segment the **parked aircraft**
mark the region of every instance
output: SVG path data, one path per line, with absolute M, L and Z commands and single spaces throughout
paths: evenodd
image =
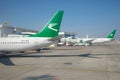
M 55 14 L 45 26 L 41 31 L 35 34 L 33 34 L 27 37 L 19 37 L 15 38 L 17 37 L 12 38 L 8 37 L 4 38 L 0 38 L 0 52 L 4 54 L 5 53 L 15 51 L 23 51 L 31 49 L 36 49 L 48 46 L 52 44 L 57 41 L 59 37 L 58 36 L 58 35 L 60 28 L 61 23 L 64 11 L 63 13 L 63 11 L 59 11 L 55 13 Z
M 75 46 L 78 45 L 76 46 L 81 45 L 85 46 L 83 45 L 87 46 L 91 45 L 95 43 L 103 43 L 108 42 L 114 40 L 115 32 L 116 34 L 116 29 L 112 31 L 107 37 L 103 38 L 89 38 L 87 34 L 87 37 L 85 38 L 73 37 L 61 38 L 59 45 L 60 44 L 73 45 Z
M 91 45 L 95 43 L 103 43 L 108 42 L 114 40 L 115 32 L 116 34 L 116 29 L 115 29 L 105 38 L 87 38 L 79 39 L 80 41 L 81 42 L 85 44 L 85 46 Z

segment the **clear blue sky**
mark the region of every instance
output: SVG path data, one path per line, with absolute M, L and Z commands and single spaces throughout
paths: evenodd
M 6 21 L 8 22 L 10 26 L 15 26 L 20 27 L 37 30 L 41 30 L 42 28 L 55 12 L 59 10 L 64 10 L 64 16 L 61 29 L 62 31 L 71 32 L 76 32 L 78 37 L 85 37 L 87 33 L 91 37 L 103 37 L 105 36 L 114 29 L 117 29 L 117 37 L 119 37 L 120 39 L 120 0 L 0 0 L 0 24 L 2 24 Z

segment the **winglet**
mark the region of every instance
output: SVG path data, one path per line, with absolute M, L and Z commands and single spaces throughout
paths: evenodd
M 28 36 L 31 37 L 57 37 L 59 32 L 62 19 L 64 11 L 59 11 L 55 13 L 55 14 L 45 26 L 41 31 L 35 34 Z

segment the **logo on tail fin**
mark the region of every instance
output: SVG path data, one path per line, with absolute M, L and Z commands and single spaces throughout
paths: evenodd
M 113 34 L 109 34 L 112 36 L 113 38 Z
M 58 30 L 54 28 L 52 28 L 58 24 L 56 23 L 50 23 L 48 26 L 48 28 L 52 30 L 57 32 Z

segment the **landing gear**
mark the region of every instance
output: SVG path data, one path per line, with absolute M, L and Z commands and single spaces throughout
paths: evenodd
M 5 56 L 6 54 L 10 54 L 11 52 L 0 51 L 0 56 Z
M 89 46 L 89 43 L 85 43 L 85 46 Z
M 25 51 L 20 51 L 20 53 L 25 53 Z
M 85 43 L 85 46 L 91 46 L 93 44 L 89 43 Z
M 1 52 L 0 51 L 0 56 L 5 56 L 5 53 Z
M 37 52 L 41 52 L 42 49 L 41 48 L 36 50 Z

